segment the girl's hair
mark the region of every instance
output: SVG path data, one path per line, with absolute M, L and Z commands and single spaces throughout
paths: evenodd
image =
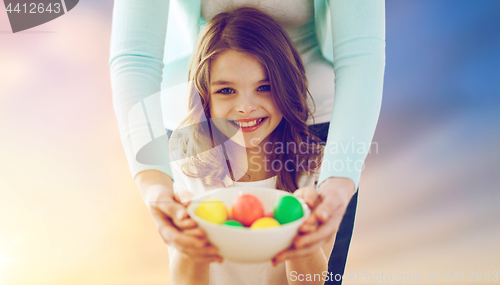
M 184 174 L 193 178 L 200 178 L 206 186 L 224 187 L 223 179 L 229 174 L 230 168 L 224 163 L 227 159 L 225 151 L 215 147 L 228 140 L 210 121 L 210 62 L 218 55 L 227 50 L 235 50 L 252 56 L 262 64 L 267 71 L 274 102 L 284 117 L 278 126 L 270 135 L 270 142 L 281 142 L 282 146 L 286 146 L 286 151 L 274 152 L 268 157 L 271 162 L 281 160 L 281 171 L 277 171 L 277 179 L 276 188 L 292 192 L 298 188 L 298 179 L 302 173 L 312 173 L 320 167 L 323 148 L 318 138 L 310 134 L 306 122 L 312 114 L 307 104 L 307 97 L 312 97 L 308 91 L 305 70 L 299 54 L 286 33 L 273 18 L 254 8 L 244 7 L 233 11 L 218 14 L 207 23 L 200 35 L 191 63 L 189 72 L 190 92 L 187 117 L 182 121 L 180 126 L 170 141 L 171 151 L 181 150 L 183 158 L 187 158 L 187 162 L 181 166 Z

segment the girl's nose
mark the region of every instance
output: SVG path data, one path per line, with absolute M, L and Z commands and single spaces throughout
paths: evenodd
M 257 102 L 257 98 L 251 94 L 247 94 L 240 96 L 240 97 L 236 106 L 236 111 L 243 114 L 250 114 L 256 110 L 257 110 L 258 106 Z

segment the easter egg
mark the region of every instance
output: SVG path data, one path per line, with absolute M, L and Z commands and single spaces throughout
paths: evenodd
M 195 214 L 199 217 L 207 221 L 218 224 L 221 224 L 226 221 L 227 217 L 227 209 L 223 202 L 219 200 L 215 199 L 207 199 L 201 203 L 199 207 L 196 209 Z
M 262 217 L 264 218 L 260 218 L 253 223 L 250 228 L 267 228 L 280 226 L 280 223 L 276 220 L 274 218 L 266 217 Z
M 295 197 L 291 196 L 285 196 L 276 201 L 274 209 L 274 217 L 280 224 L 284 224 L 292 222 L 299 219 L 303 216 L 303 209 L 301 204 Z
M 229 220 L 225 222 L 224 221 L 223 225 L 237 227 L 244 227 L 240 222 L 233 220 Z
M 232 208 L 232 219 L 236 220 L 243 224 L 243 225 L 247 227 L 251 225 L 255 221 L 260 218 L 264 216 L 264 209 L 262 204 L 258 198 L 249 194 L 245 194 L 238 197 L 233 201 Z

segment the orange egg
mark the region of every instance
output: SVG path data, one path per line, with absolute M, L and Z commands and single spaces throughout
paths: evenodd
M 234 199 L 232 206 L 232 218 L 238 221 L 242 224 L 247 227 L 251 225 L 255 221 L 260 218 L 264 216 L 264 209 L 262 204 L 260 200 L 256 196 L 248 194 L 244 194 Z

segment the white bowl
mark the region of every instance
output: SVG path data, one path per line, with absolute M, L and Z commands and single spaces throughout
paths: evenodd
M 235 198 L 243 194 L 251 194 L 259 198 L 263 205 L 265 213 L 273 210 L 275 202 L 280 198 L 287 195 L 291 195 L 290 193 L 280 190 L 266 188 L 248 187 L 231 187 L 224 188 L 197 199 L 192 200 L 186 211 L 206 233 L 209 241 L 219 249 L 219 254 L 229 260 L 242 263 L 255 263 L 269 261 L 278 253 L 291 246 L 293 239 L 297 235 L 298 229 L 310 214 L 310 210 L 303 200 L 298 198 L 302 205 L 304 214 L 302 218 L 278 227 L 258 229 L 254 229 L 219 225 L 204 220 L 195 215 L 195 212 L 200 203 L 207 199 L 217 199 L 221 201 L 230 209 Z

